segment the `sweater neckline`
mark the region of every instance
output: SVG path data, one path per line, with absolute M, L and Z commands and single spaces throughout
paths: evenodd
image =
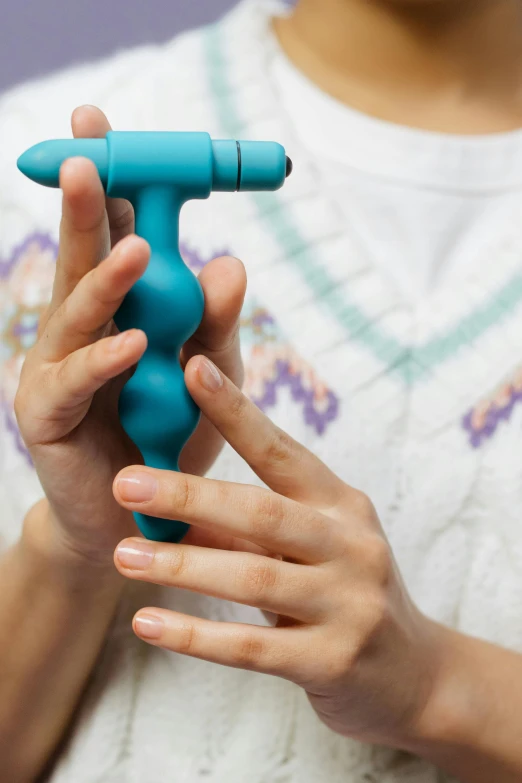
M 473 135 L 442 133 L 404 126 L 367 115 L 343 103 L 323 91 L 293 63 L 282 48 L 268 21 L 266 32 L 267 54 L 271 62 L 271 75 L 277 94 L 289 115 L 293 115 L 292 107 L 311 106 L 306 123 L 295 130 L 298 137 L 312 154 L 378 177 L 412 184 L 422 188 L 437 188 L 456 191 L 504 191 L 522 186 L 522 129 L 505 132 Z
M 471 265 L 456 270 L 419 302 L 410 302 L 359 248 L 356 237 L 346 232 L 342 214 L 321 184 L 313 158 L 301 143 L 266 71 L 272 51 L 271 15 L 285 13 L 285 6 L 271 0 L 243 0 L 217 27 L 210 29 L 205 44 L 207 75 L 219 132 L 240 139 L 273 139 L 282 142 L 295 163 L 293 174 L 278 194 L 249 193 L 252 208 L 249 226 L 242 231 L 242 247 L 257 294 L 269 309 L 276 309 L 280 327 L 296 348 L 342 396 L 367 388 L 372 378 L 386 375 L 389 394 L 400 385 L 415 386 L 457 359 L 469 382 L 448 395 L 447 416 L 459 415 L 459 405 L 469 405 L 469 384 L 487 389 L 493 364 L 508 374 L 514 361 L 511 347 L 491 336 L 497 323 L 511 316 L 522 301 L 522 277 L 520 273 L 520 226 L 522 222 L 522 204 L 506 216 L 506 227 L 501 239 L 485 236 L 482 255 Z M 477 363 L 474 342 L 488 331 L 490 355 Z

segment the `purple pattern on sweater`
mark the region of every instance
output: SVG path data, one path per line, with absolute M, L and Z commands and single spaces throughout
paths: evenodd
M 264 394 L 260 397 L 252 397 L 253 401 L 261 410 L 265 411 L 277 403 L 277 391 L 279 387 L 289 386 L 293 400 L 302 404 L 306 424 L 313 427 L 319 436 L 323 434 L 328 424 L 338 416 L 339 410 L 339 400 L 329 389 L 327 393 L 328 404 L 324 412 L 318 411 L 315 406 L 315 399 L 314 390 L 306 387 L 303 382 L 302 375 L 291 373 L 289 362 L 277 359 L 275 376 L 264 383 Z
M 187 265 L 194 271 L 199 271 L 205 267 L 209 262 L 215 258 L 230 254 L 226 250 L 214 254 L 208 258 L 200 255 L 198 251 L 181 242 L 180 245 L 180 254 Z
M 277 404 L 278 388 L 289 387 L 293 401 L 302 405 L 306 424 L 314 428 L 318 435 L 322 435 L 329 423 L 337 417 L 339 412 L 339 400 L 330 390 L 326 391 L 326 409 L 318 410 L 318 400 L 314 389 L 305 384 L 303 374 L 290 371 L 290 362 L 278 359 L 269 378 L 264 381 L 264 394 L 258 399 L 252 398 L 254 403 L 264 411 Z M 47 234 L 36 232 L 30 235 L 19 245 L 14 248 L 7 259 L 0 258 L 0 279 L 8 279 L 17 264 L 35 243 L 41 252 L 51 251 L 54 258 L 58 256 L 58 244 Z M 180 243 L 180 252 L 185 262 L 196 273 L 203 269 L 210 260 L 221 255 L 228 255 L 227 250 L 207 258 L 185 243 Z M 22 439 L 12 411 L 3 398 L 1 402 L 7 429 L 12 434 L 18 451 L 23 454 L 28 463 L 32 466 L 32 461 Z M 263 309 L 257 309 L 251 320 L 251 327 L 261 329 L 266 325 L 277 327 L 273 317 Z M 13 336 L 21 338 L 33 334 L 36 339 L 37 322 L 32 324 L 15 323 L 12 332 Z
M 468 433 L 470 445 L 475 449 L 479 448 L 486 441 L 492 437 L 497 430 L 502 421 L 509 421 L 516 405 L 522 401 L 522 390 L 517 390 L 512 387 L 508 403 L 499 407 L 493 400 L 484 416 L 484 421 L 480 427 L 473 425 L 473 417 L 476 411 L 476 407 L 469 411 L 462 419 L 462 426 Z
M 256 327 L 261 327 L 266 324 L 274 325 L 275 321 L 273 317 L 265 310 L 258 310 L 252 318 L 252 325 Z
M 58 244 L 47 234 L 36 232 L 25 238 L 21 244 L 14 247 L 7 259 L 0 258 L 0 278 L 7 279 L 19 260 L 28 249 L 35 243 L 39 245 L 40 250 L 44 252 L 50 249 L 56 257 L 58 253 Z M 221 255 L 227 255 L 227 251 L 215 254 L 208 258 L 204 257 L 184 243 L 180 243 L 180 252 L 185 262 L 193 269 L 200 270 L 212 259 Z
M 309 426 L 313 427 L 318 435 L 322 435 L 330 422 L 337 418 L 339 411 L 339 400 L 329 389 L 327 393 L 328 404 L 325 411 L 317 410 L 314 390 L 307 387 L 304 383 L 302 374 L 290 372 L 290 363 L 279 358 L 276 362 L 275 371 L 272 377 L 264 381 L 264 394 L 260 397 L 251 396 L 252 401 L 264 412 L 277 404 L 277 389 L 284 387 L 290 387 L 292 399 L 297 403 L 302 404 L 305 422 Z M 194 270 L 201 270 L 211 259 L 205 259 L 196 251 L 184 244 L 180 246 L 181 254 L 187 264 Z M 275 320 L 265 309 L 257 309 L 250 321 L 250 326 L 259 329 L 266 325 L 276 326 Z M 226 250 L 214 256 L 223 255 L 228 255 L 230 251 Z
M 37 243 L 42 251 L 52 250 L 56 256 L 58 252 L 58 246 L 49 235 L 36 232 L 28 236 L 20 245 L 13 248 L 10 257 L 4 260 L 0 257 L 0 278 L 7 279 L 18 261 L 30 247 L 33 243 Z

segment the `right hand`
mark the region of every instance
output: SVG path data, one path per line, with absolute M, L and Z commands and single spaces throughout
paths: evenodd
M 149 244 L 134 234 L 134 212 L 130 203 L 121 199 L 106 199 L 95 165 L 85 158 L 72 158 L 63 163 L 60 173 L 63 201 L 59 252 L 51 301 L 39 325 L 38 338 L 26 357 L 15 402 L 15 411 L 20 431 L 35 466 L 46 497 L 26 519 L 34 538 L 45 541 L 45 547 L 90 564 L 113 568 L 113 552 L 120 539 L 139 534 L 131 513 L 117 504 L 112 493 L 112 480 L 121 468 L 143 461 L 138 449 L 125 433 L 118 417 L 119 392 L 148 345 L 144 332 L 133 329 L 120 335 L 112 319 L 127 292 L 145 271 L 150 254 Z M 242 374 L 237 323 L 246 286 L 243 266 L 233 259 L 219 259 L 208 265 L 200 276 L 206 299 L 204 320 L 196 335 L 199 353 L 208 353 L 237 384 Z M 209 423 L 203 420 L 185 451 L 193 472 L 204 471 L 217 455 L 222 444 L 209 430 Z M 111 126 L 102 112 L 93 107 L 82 107 L 73 113 L 72 126 L 74 137 L 104 137 Z

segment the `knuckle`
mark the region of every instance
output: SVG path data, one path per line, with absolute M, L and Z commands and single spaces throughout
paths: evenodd
M 362 635 L 362 642 L 365 649 L 377 635 L 378 636 L 389 620 L 389 608 L 388 603 L 382 592 L 378 591 L 366 598 L 365 607 L 365 618 L 364 625 L 365 629 Z
M 106 371 L 104 373 L 105 361 L 105 357 L 103 353 L 105 346 L 101 341 L 95 341 L 88 348 L 85 363 L 89 373 L 90 378 L 97 383 L 101 383 L 107 381 L 108 379 Z
M 246 631 L 239 634 L 234 645 L 231 657 L 233 666 L 245 669 L 253 669 L 259 667 L 264 653 L 264 645 L 261 639 L 250 632 Z
M 174 578 L 178 579 L 184 575 L 189 568 L 189 558 L 185 549 L 181 547 L 174 550 L 169 556 L 165 564 L 165 577 L 167 582 L 170 582 Z
M 68 383 L 69 373 L 71 361 L 71 355 L 68 355 L 60 362 L 55 366 L 53 383 L 59 388 L 63 391 L 63 389 L 67 387 Z
M 113 291 L 108 287 L 106 275 L 106 268 L 103 263 L 89 271 L 85 276 L 83 283 L 94 305 L 98 309 L 102 306 L 118 301 L 118 297 L 114 297 Z
M 345 560 L 350 561 L 354 555 L 354 545 L 353 538 L 349 531 L 345 530 L 337 531 L 337 534 L 334 539 L 334 547 L 338 557 L 339 561 L 343 562 Z
M 367 494 L 356 489 L 352 502 L 352 507 L 357 517 L 366 520 L 374 519 L 376 512 L 373 503 Z
M 55 313 L 56 321 L 62 325 L 61 328 L 65 328 L 73 332 L 78 336 L 89 342 L 94 338 L 93 331 L 90 325 L 92 319 L 93 309 L 97 310 L 100 302 L 100 298 L 97 294 L 97 286 L 92 282 L 96 279 L 94 276 L 96 269 L 89 271 L 79 282 L 76 290 L 80 293 L 80 286 L 81 290 L 82 299 L 78 299 L 77 295 L 67 297 Z
M 175 484 L 173 495 L 173 503 L 175 508 L 181 512 L 187 512 L 194 508 L 197 502 L 197 494 L 196 483 L 190 479 L 186 474 L 178 474 Z
M 104 284 L 104 273 L 106 268 L 106 264 L 102 263 L 87 273 L 84 278 L 84 284 L 95 302 L 104 302 L 104 295 L 110 294 L 110 290 L 108 293 Z
M 178 640 L 175 648 L 181 653 L 187 655 L 191 655 L 195 653 L 197 635 L 195 625 L 194 623 L 187 623 L 179 628 L 178 635 Z
M 110 228 L 111 232 L 118 232 L 128 228 L 134 224 L 134 210 L 130 203 L 128 203 L 120 214 L 115 215 L 111 215 L 110 222 Z
M 264 458 L 269 464 L 273 464 L 280 465 L 286 463 L 294 459 L 296 453 L 295 442 L 291 436 L 279 428 L 275 428 L 270 437 L 265 447 Z
M 269 490 L 260 489 L 258 493 L 254 493 L 252 503 L 252 507 L 249 511 L 250 523 L 250 530 L 253 535 L 264 537 L 268 534 L 272 537 L 277 534 L 282 524 L 283 516 L 282 499 L 275 493 Z
M 393 567 L 390 549 L 388 544 L 382 536 L 373 533 L 371 536 L 367 536 L 364 543 L 364 560 L 367 568 L 370 572 L 373 582 L 382 587 L 387 585 L 392 573 Z
M 31 378 L 32 389 L 36 383 L 40 393 L 47 393 L 54 400 L 54 389 L 56 382 L 56 365 L 52 364 L 40 368 L 40 371 Z M 28 391 L 27 396 L 32 397 L 31 391 Z
M 73 330 L 78 334 L 80 333 L 78 325 L 78 312 L 71 304 L 70 298 L 68 296 L 60 305 L 52 316 L 52 323 L 54 328 L 63 329 L 63 328 Z
M 115 296 L 107 276 L 107 268 L 104 264 L 100 264 L 86 275 L 85 280 L 93 302 L 98 309 L 104 310 L 106 306 L 111 306 L 120 301 L 121 296 Z
M 337 682 L 350 675 L 356 668 L 360 658 L 360 653 L 358 645 L 346 643 L 341 648 L 332 645 L 332 651 L 325 661 L 325 672 L 327 679 L 331 682 Z
M 243 589 L 250 598 L 258 599 L 270 592 L 276 587 L 278 579 L 277 572 L 272 561 L 266 557 L 266 562 L 257 562 L 249 564 L 241 570 L 239 579 Z

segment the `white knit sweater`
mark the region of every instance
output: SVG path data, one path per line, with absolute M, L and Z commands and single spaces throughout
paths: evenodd
M 141 47 L 16 88 L 0 99 L 0 327 L 1 331 L 0 530 L 4 546 L 17 537 L 24 514 L 42 492 L 14 424 L 12 405 L 23 354 L 34 339 L 37 317 L 50 295 L 59 223 L 60 194 L 31 184 L 15 170 L 16 156 L 37 141 L 70 135 L 69 118 L 74 107 L 85 102 L 101 106 L 116 129 L 207 130 L 215 137 L 275 139 L 286 145 L 295 161 L 295 172 L 279 194 L 214 194 L 208 201 L 188 204 L 181 215 L 184 257 L 194 270 L 225 249 L 246 261 L 250 288 L 243 318 L 243 350 L 247 371 L 246 392 L 282 427 L 314 451 L 346 481 L 366 491 L 374 501 L 412 595 L 422 610 L 439 621 L 522 652 L 522 461 L 519 457 L 522 420 L 522 208 L 506 216 L 504 235 L 488 238 L 474 264 L 461 267 L 413 307 L 358 250 L 357 242 L 316 180 L 313 164 L 298 142 L 266 74 L 273 41 L 268 26 L 269 7 L 265 0 L 246 0 L 218 26 L 185 35 L 166 45 Z M 50 778 L 53 783 L 327 783 L 439 783 L 447 778 L 425 762 L 389 750 L 365 746 L 333 734 L 318 721 L 301 690 L 282 680 L 205 663 L 148 646 L 133 635 L 129 621 L 138 607 L 155 604 L 217 619 L 263 622 L 259 611 L 178 591 L 132 584 L 109 634 L 70 737 Z M 213 477 L 260 483 L 229 447 L 210 472 Z M 521 187 L 521 166 L 513 173 L 513 187 Z M 466 155 L 464 139 L 454 154 Z

